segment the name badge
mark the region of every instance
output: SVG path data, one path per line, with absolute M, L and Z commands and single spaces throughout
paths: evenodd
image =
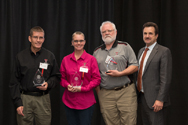
M 81 66 L 79 71 L 81 72 L 88 73 L 88 68 L 82 67 Z
M 47 69 L 48 68 L 48 64 L 46 63 L 40 63 L 39 68 L 43 69 Z

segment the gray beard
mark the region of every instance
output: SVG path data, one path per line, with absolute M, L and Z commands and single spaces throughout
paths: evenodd
M 102 38 L 105 44 L 110 44 L 117 38 L 115 37 L 113 38 L 105 38 L 107 39 L 103 38 Z

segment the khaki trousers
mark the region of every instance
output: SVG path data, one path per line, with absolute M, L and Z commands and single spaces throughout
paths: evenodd
M 35 124 L 38 125 L 50 125 L 51 123 L 51 110 L 50 95 L 48 94 L 41 96 L 33 96 L 29 95 L 21 94 L 21 97 L 23 104 L 24 109 L 23 110 L 24 117 L 20 115 L 17 114 L 17 121 L 18 125 L 33 125 L 33 121 L 35 120 Z
M 137 113 L 137 98 L 135 86 L 136 85 L 132 84 L 127 87 L 120 90 L 114 91 L 116 90 L 111 90 L 101 89 L 98 94 L 99 101 L 102 115 L 106 124 L 107 125 L 136 125 Z

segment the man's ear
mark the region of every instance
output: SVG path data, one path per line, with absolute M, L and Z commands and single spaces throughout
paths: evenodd
M 31 36 L 28 36 L 28 39 L 31 43 Z

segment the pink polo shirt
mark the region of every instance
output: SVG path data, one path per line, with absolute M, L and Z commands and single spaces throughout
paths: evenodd
M 80 110 L 88 108 L 94 104 L 95 103 L 96 103 L 95 97 L 93 92 L 93 88 L 97 87 L 100 84 L 101 80 L 97 62 L 94 56 L 93 56 L 89 54 L 84 50 L 84 51 L 81 57 L 76 61 L 74 54 L 74 51 L 73 53 L 68 55 L 63 58 L 60 69 L 61 75 L 62 75 L 60 84 L 65 88 L 65 90 L 63 94 L 62 100 L 66 106 L 70 107 L 68 108 L 76 109 Z M 83 83 L 81 88 L 81 92 L 77 92 L 73 93 L 69 91 L 68 92 L 67 86 L 72 83 L 71 82 L 71 81 L 76 71 L 78 73 L 80 77 L 82 76 L 82 72 L 79 72 L 81 66 L 84 66 L 84 63 L 88 68 L 88 73 L 84 73 L 84 76 Z

